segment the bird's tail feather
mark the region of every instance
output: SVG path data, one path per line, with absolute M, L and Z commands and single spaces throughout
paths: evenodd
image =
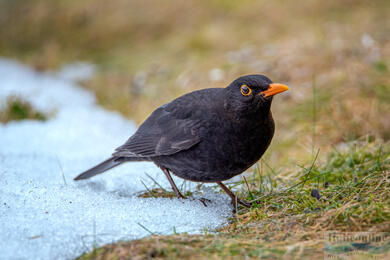
M 92 168 L 82 173 L 76 177 L 75 176 L 74 180 L 78 180 L 87 179 L 96 175 L 104 172 L 114 167 L 119 165 L 124 162 L 126 161 L 122 160 L 119 160 L 121 159 L 116 157 L 112 157 L 108 159 L 99 164 Z

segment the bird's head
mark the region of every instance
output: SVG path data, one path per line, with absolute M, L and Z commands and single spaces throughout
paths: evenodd
M 225 108 L 228 108 L 229 110 L 233 110 L 241 114 L 257 114 L 261 112 L 268 113 L 272 102 L 273 96 L 277 94 L 285 91 L 289 89 L 286 85 L 281 84 L 277 83 L 273 83 L 269 78 L 263 75 L 247 75 L 238 78 L 231 83 L 226 89 L 227 93 L 227 97 L 225 103 Z

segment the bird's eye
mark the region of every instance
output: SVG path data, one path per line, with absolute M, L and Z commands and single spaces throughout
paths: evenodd
M 249 96 L 250 95 L 252 91 L 248 86 L 244 84 L 244 85 L 241 86 L 241 94 L 245 96 Z

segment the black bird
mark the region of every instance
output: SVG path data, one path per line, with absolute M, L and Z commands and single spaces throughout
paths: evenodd
M 242 201 L 235 196 L 222 182 L 242 173 L 260 159 L 268 147 L 274 134 L 274 123 L 270 109 L 273 95 L 286 91 L 288 87 L 282 84 L 273 83 L 270 79 L 262 75 L 247 75 L 237 79 L 225 88 L 211 88 L 195 91 L 184 95 L 156 109 L 127 141 L 126 143 L 116 149 L 112 157 L 77 176 L 74 180 L 86 179 L 126 162 L 135 161 L 150 161 L 155 163 L 165 174 L 178 198 L 184 198 L 171 178 L 170 172 L 177 176 L 187 180 L 198 182 L 217 182 L 231 198 L 234 206 L 236 202 L 249 207 L 249 203 Z

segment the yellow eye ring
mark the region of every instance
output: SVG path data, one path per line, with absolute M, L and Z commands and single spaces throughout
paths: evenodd
M 245 85 L 241 85 L 240 91 L 241 89 L 241 94 L 244 96 L 249 96 L 252 92 L 251 87 L 250 89 L 247 85 L 243 84 Z

